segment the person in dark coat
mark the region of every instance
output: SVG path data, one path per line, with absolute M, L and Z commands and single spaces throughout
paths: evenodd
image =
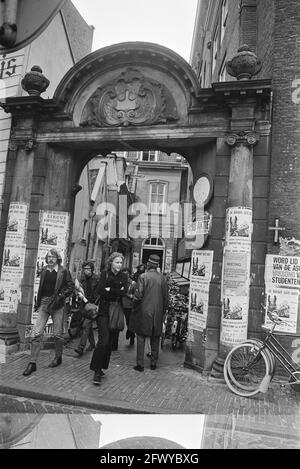
M 109 306 L 111 302 L 119 301 L 121 303 L 122 297 L 124 297 L 128 290 L 128 283 L 126 274 L 121 271 L 124 258 L 122 254 L 114 251 L 109 257 L 107 263 L 107 267 L 101 274 L 99 283 L 97 289 L 97 295 L 100 296 L 99 307 L 99 315 L 97 319 L 98 331 L 98 341 L 91 360 L 90 369 L 94 371 L 93 384 L 99 385 L 104 374 L 103 369 L 108 369 L 112 349 L 112 345 L 115 340 L 115 337 L 120 331 L 113 331 L 108 329 L 109 315 Z
M 131 326 L 131 318 L 133 306 L 133 302 L 134 292 L 136 287 L 136 283 L 131 277 L 129 268 L 125 268 L 121 271 L 123 272 L 127 275 L 128 283 L 128 290 L 126 295 L 122 298 L 122 302 L 124 310 L 124 314 L 125 316 L 127 329 L 126 334 L 126 339 L 130 341 L 130 346 L 134 345 L 134 341 L 135 335 L 134 331 Z
M 98 285 L 99 281 L 99 277 L 94 273 L 94 266 L 93 262 L 85 261 L 82 266 L 83 275 L 80 282 L 84 293 L 84 300 L 82 301 L 81 310 L 83 316 L 82 320 L 81 333 L 81 337 L 78 346 L 74 350 L 78 357 L 82 356 L 88 339 L 89 341 L 89 347 L 86 349 L 89 351 L 95 349 L 95 342 L 93 328 L 93 320 L 88 318 L 84 318 L 84 304 L 89 302 L 90 303 L 95 304 L 97 297 L 96 289 Z
M 31 355 L 29 364 L 23 373 L 24 376 L 29 376 L 32 372 L 36 371 L 36 364 L 40 351 L 44 330 L 50 316 L 52 317 L 53 323 L 53 328 L 55 344 L 55 357 L 49 365 L 49 367 L 56 367 L 62 363 L 62 356 L 64 340 L 63 332 L 65 299 L 74 293 L 74 284 L 68 269 L 61 266 L 62 258 L 56 249 L 51 249 L 47 254 L 45 259 L 47 266 L 42 269 L 40 276 L 40 280 L 36 303 L 37 311 L 37 319 L 33 331 L 31 339 Z
M 147 265 L 147 271 L 139 276 L 134 298 L 136 311 L 135 316 L 135 331 L 137 335 L 137 347 L 136 366 L 133 368 L 137 371 L 144 371 L 144 359 L 145 343 L 146 337 L 150 337 L 151 351 L 151 370 L 155 370 L 157 365 L 160 337 L 162 333 L 162 327 L 168 304 L 168 288 L 167 283 L 164 277 L 157 269 L 160 260 L 158 255 L 150 255 Z

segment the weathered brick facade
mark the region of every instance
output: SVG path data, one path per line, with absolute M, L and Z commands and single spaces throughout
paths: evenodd
M 300 255 L 300 224 L 299 220 L 300 180 L 299 176 L 300 170 L 299 152 L 300 144 L 300 71 L 299 67 L 300 59 L 299 37 L 300 33 L 299 1 L 269 0 L 214 1 L 204 0 L 199 2 L 191 56 L 191 63 L 203 87 L 214 87 L 214 83 L 221 81 L 231 81 L 236 80 L 223 70 L 224 59 L 229 60 L 236 54 L 239 46 L 246 43 L 261 61 L 262 67 L 255 79 L 272 79 L 272 100 L 270 105 L 256 112 L 255 127 L 260 136 L 259 142 L 253 148 L 253 227 L 251 261 L 251 276 L 248 327 L 248 336 L 261 335 L 260 328 L 263 317 L 261 306 L 265 285 L 265 254 Z M 211 208 L 214 216 L 214 229 L 206 248 L 214 250 L 214 271 L 210 291 L 210 302 L 206 336 L 214 338 L 206 343 L 206 365 L 208 369 L 212 361 L 213 351 L 217 351 L 219 345 L 217 333 L 220 327 L 220 289 L 225 217 L 229 173 L 230 151 L 221 138 L 216 149 L 216 161 L 214 202 Z M 274 219 L 279 217 L 280 225 L 286 229 L 280 233 L 280 243 L 274 244 L 274 233 L 267 228 L 274 225 Z M 294 343 L 300 329 L 299 311 L 298 310 L 297 333 L 292 336 L 283 339 L 292 352 L 294 348 Z M 228 12 L 224 31 L 220 33 L 217 45 L 214 46 L 217 24 L 222 29 L 226 4 Z M 205 69 L 205 81 L 202 77 Z

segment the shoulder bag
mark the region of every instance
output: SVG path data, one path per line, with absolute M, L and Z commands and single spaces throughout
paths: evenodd
M 125 328 L 124 315 L 123 308 L 120 302 L 118 301 L 113 301 L 115 302 L 110 302 L 109 307 L 109 317 L 108 328 L 111 330 L 117 330 L 121 331 Z

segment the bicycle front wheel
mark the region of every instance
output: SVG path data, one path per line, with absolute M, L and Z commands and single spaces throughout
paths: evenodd
M 224 376 L 227 384 L 231 391 L 240 396 L 245 397 L 253 396 L 260 392 L 259 387 L 264 377 L 270 373 L 270 361 L 268 356 L 264 350 L 261 350 L 259 346 L 252 343 L 246 342 L 233 348 L 227 355 L 224 365 Z

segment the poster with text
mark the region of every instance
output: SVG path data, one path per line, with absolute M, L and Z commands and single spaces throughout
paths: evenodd
M 248 296 L 249 283 L 250 261 L 250 253 L 246 252 L 231 252 L 224 248 L 223 265 L 223 272 L 222 293 L 222 297 L 225 297 L 229 295 Z
M 266 258 L 265 269 L 265 284 L 270 284 L 278 288 L 291 288 L 300 289 L 300 257 L 296 256 L 284 256 L 267 254 Z
M 213 258 L 213 251 L 195 250 L 192 252 L 191 265 L 191 272 L 190 277 L 191 281 L 196 280 L 194 281 L 209 283 L 211 279 L 212 272 Z
M 23 277 L 25 260 L 26 246 L 26 238 L 28 218 L 28 203 L 11 202 L 9 207 L 8 216 L 8 220 L 3 253 L 3 259 L 0 284 L 0 312 L 16 312 L 21 293 L 21 282 Z
M 45 259 L 47 254 L 52 248 L 57 250 L 60 254 L 62 258 L 62 264 L 65 266 L 70 227 L 70 215 L 68 212 L 50 211 L 40 211 L 40 217 L 39 242 L 35 274 L 34 293 L 33 302 L 32 323 L 35 323 L 37 316 L 35 309 L 41 271 L 46 265 Z
M 243 252 L 241 251 L 251 252 L 252 221 L 252 209 L 241 207 L 229 207 L 226 212 L 226 231 L 225 242 L 226 246 L 232 251 Z
M 273 285 L 266 285 L 266 290 L 265 325 L 271 328 L 274 323 L 270 319 L 268 314 L 274 312 L 276 313 L 283 322 L 280 324 L 276 325 L 275 331 L 278 331 L 290 333 L 297 333 L 297 327 L 298 306 L 299 296 L 299 291 L 295 289 L 279 288 L 274 288 Z
M 248 297 L 240 296 L 242 297 L 234 296 L 228 296 L 223 298 L 222 305 L 222 320 L 221 335 L 220 339 L 222 343 L 227 345 L 234 346 L 239 343 L 245 339 L 245 330 L 247 330 L 248 318 Z
M 208 310 L 209 284 L 205 284 L 201 285 L 194 282 L 190 285 L 189 294 L 189 327 L 195 330 L 203 331 L 206 326 Z

